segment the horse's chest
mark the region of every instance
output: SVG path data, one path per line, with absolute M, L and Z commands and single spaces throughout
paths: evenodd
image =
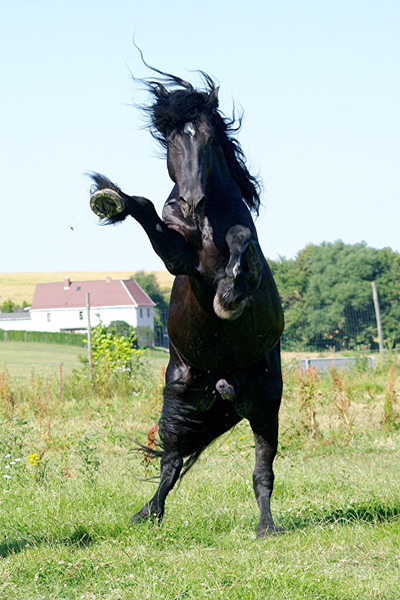
M 224 322 L 216 317 L 211 313 L 206 312 L 198 305 L 188 302 L 189 303 L 170 315 L 169 331 L 171 340 L 173 344 L 184 358 L 191 364 L 203 370 L 218 373 L 227 373 L 240 368 L 244 368 L 254 363 L 263 355 L 265 343 L 268 336 L 268 327 L 251 313 L 245 317 L 233 322 Z

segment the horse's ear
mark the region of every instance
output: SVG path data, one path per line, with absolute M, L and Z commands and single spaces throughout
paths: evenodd
M 168 91 L 161 83 L 157 82 L 157 89 L 158 93 L 161 97 L 165 98 L 169 96 L 169 92 Z
M 214 109 L 218 108 L 219 102 L 218 103 L 218 98 L 219 86 L 214 88 L 213 89 L 209 96 L 208 104 Z

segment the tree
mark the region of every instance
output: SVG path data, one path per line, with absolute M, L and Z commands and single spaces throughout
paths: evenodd
M 169 306 L 169 294 L 162 291 L 154 273 L 146 273 L 143 271 L 139 271 L 129 278 L 135 280 L 155 303 L 155 316 L 154 323 L 155 331 L 163 337 L 166 325 L 166 318 Z
M 169 303 L 169 299 L 165 293 L 161 289 L 154 273 L 145 273 L 144 271 L 140 271 L 129 277 L 136 281 L 146 293 L 153 301 L 158 309 L 168 309 Z
M 1 306 L 1 312 L 4 313 L 11 313 L 16 306 L 14 302 L 11 299 L 5 300 Z
M 107 329 L 107 333 L 111 334 L 115 336 L 124 337 L 129 337 L 133 332 L 134 334 L 134 329 L 132 325 L 130 325 L 126 322 L 121 320 L 116 320 L 110 322 L 106 329 Z
M 276 261 L 269 261 L 278 287 L 285 313 L 286 326 L 283 339 L 291 347 L 301 346 L 306 347 L 353 347 L 366 344 L 370 347 L 376 346 L 376 325 L 372 298 L 371 281 L 375 280 L 378 289 L 385 342 L 386 347 L 393 347 L 400 342 L 400 254 L 388 248 L 378 250 L 367 246 L 366 242 L 350 245 L 339 240 L 333 243 L 324 242 L 318 246 L 310 245 L 301 250 L 295 259 L 288 260 L 281 257 Z

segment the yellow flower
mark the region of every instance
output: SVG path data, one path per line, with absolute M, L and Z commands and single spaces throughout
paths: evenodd
M 40 459 L 37 453 L 32 453 L 32 454 L 28 456 L 28 460 L 31 465 L 37 465 L 40 461 Z

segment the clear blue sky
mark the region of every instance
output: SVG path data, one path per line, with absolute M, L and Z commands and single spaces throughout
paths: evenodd
M 132 102 L 146 100 L 131 79 L 129 69 L 138 77 L 149 75 L 132 44 L 133 33 L 150 64 L 198 83 L 194 69 L 203 69 L 220 81 L 221 109 L 229 114 L 233 100 L 246 111 L 240 140 L 254 172 L 259 172 L 264 182 L 263 207 L 257 226 L 265 255 L 292 257 L 308 243 L 342 239 L 349 244 L 364 240 L 371 246 L 400 249 L 400 4 L 399 0 L 249 0 L 245 1 L 67 0 L 22 0 L 0 3 L 1 133 L 1 155 L 0 272 L 21 271 L 116 270 L 157 270 L 163 268 L 138 224 L 131 219 L 115 228 L 101 228 L 89 208 L 89 181 L 83 174 L 91 169 L 104 173 L 130 193 L 149 197 L 160 211 L 171 187 L 164 161 L 156 157 L 157 148 Z

